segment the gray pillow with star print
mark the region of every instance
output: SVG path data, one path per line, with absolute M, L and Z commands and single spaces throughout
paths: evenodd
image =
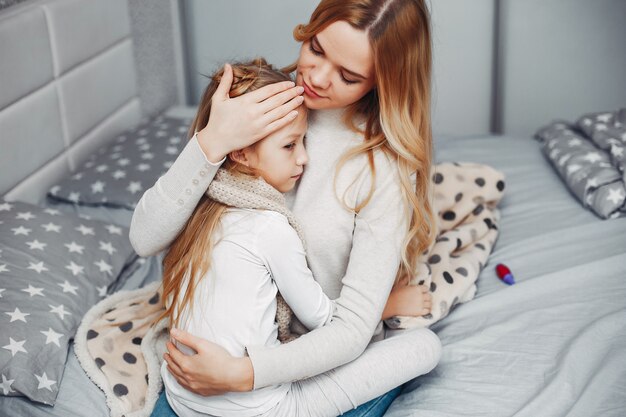
M 48 196 L 50 200 L 93 206 L 121 207 L 133 210 L 146 189 L 151 187 L 156 181 L 172 164 L 187 142 L 187 133 L 192 119 L 160 116 L 153 119 L 143 122 L 136 128 L 119 135 L 110 143 L 102 147 L 87 160 L 79 170 L 49 190 Z
M 569 189 L 581 202 L 585 206 L 604 219 L 626 216 L 626 109 L 621 109 L 614 112 L 605 112 L 585 114 L 574 125 L 564 121 L 556 121 L 539 130 L 535 136 L 543 142 L 542 150 Z
M 0 396 L 25 396 L 34 401 L 54 405 L 67 357 L 69 343 L 86 311 L 107 294 L 107 289 L 114 284 L 123 268 L 137 257 L 128 240 L 128 230 L 119 226 L 68 215 L 51 208 L 43 208 L 19 202 L 0 201 Z

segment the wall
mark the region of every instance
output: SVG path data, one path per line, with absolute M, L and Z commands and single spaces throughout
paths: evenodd
M 557 118 L 573 120 L 585 112 L 612 110 L 626 106 L 626 0 L 501 0 L 500 65 L 499 109 L 497 130 L 509 134 L 525 136 L 531 135 L 541 126 Z
M 0 10 L 22 2 L 26 1 L 28 0 L 0 0 Z
M 172 13 L 171 0 L 129 0 L 129 7 L 131 18 L 131 29 L 133 38 L 138 90 L 144 116 L 149 116 L 157 114 L 177 103 L 178 97 L 176 70 L 177 59 L 175 54 L 174 45 L 175 40 Z
M 292 31 L 296 24 L 306 22 L 319 0 L 265 0 L 261 2 L 245 0 L 215 1 L 193 0 L 184 0 L 184 29 L 187 41 L 189 93 L 191 103 L 197 104 L 208 81 L 203 75 L 209 75 L 226 62 L 263 56 L 271 63 L 278 66 L 285 66 L 295 61 L 298 55 L 299 45 L 293 40 Z
M 137 73 L 137 84 L 142 107 L 143 116 L 152 116 L 177 103 L 179 99 L 178 92 L 180 82 L 177 78 L 176 67 L 178 63 L 175 51 L 175 32 L 172 3 L 178 4 L 176 0 L 129 0 L 129 6 L 134 47 L 135 62 Z M 33 0 L 0 0 L 0 9 L 7 8 L 15 4 Z
M 495 13 L 494 0 L 431 0 L 431 17 L 433 52 L 432 117 L 434 134 L 449 134 L 462 135 L 485 134 L 490 132 L 493 123 L 492 116 L 494 97 L 494 64 L 493 45 L 495 41 L 495 30 L 494 25 Z

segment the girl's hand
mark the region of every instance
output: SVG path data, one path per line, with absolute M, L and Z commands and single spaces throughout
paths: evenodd
M 229 93 L 233 79 L 232 67 L 226 64 L 220 83 L 212 98 L 211 113 L 207 126 L 198 133 L 198 140 L 201 147 L 208 159 L 214 162 L 221 160 L 229 153 L 249 146 L 292 121 L 299 114 L 295 109 L 303 103 L 303 87 L 296 87 L 294 83 L 290 81 L 275 83 L 235 98 L 230 98 Z
M 417 317 L 430 313 L 432 304 L 432 297 L 428 288 L 423 285 L 413 286 L 415 285 L 406 285 L 406 283 L 399 283 L 392 289 L 382 315 L 382 321 L 395 316 L 410 316 Z
M 183 354 L 171 341 L 166 344 L 168 352 L 163 356 L 167 364 L 168 369 L 182 387 L 197 394 L 205 396 L 217 395 L 234 391 L 250 391 L 253 387 L 253 370 L 251 361 L 247 357 L 241 358 L 235 358 L 219 345 L 200 338 L 178 329 L 172 329 L 169 335 L 177 341 L 195 350 L 197 354 L 189 356 Z

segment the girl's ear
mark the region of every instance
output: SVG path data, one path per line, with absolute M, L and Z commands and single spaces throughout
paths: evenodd
M 229 156 L 230 159 L 235 162 L 243 165 L 248 167 L 250 163 L 245 151 L 243 150 L 237 150 L 230 153 Z

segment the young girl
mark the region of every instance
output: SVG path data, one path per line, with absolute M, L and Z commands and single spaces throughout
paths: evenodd
M 413 273 L 419 254 L 429 247 L 435 233 L 429 192 L 431 159 L 430 100 L 431 60 L 429 12 L 423 0 L 322 0 L 307 25 L 297 27 L 293 35 L 303 43 L 295 70 L 297 87 L 285 81 L 236 98 L 228 97 L 230 74 L 228 67 L 212 101 L 212 116 L 163 177 L 145 193 L 135 211 L 129 236 L 138 254 L 151 255 L 167 247 L 179 233 L 212 180 L 221 159 L 231 151 L 245 147 L 293 120 L 302 101 L 310 109 L 307 144 L 310 160 L 305 174 L 288 200 L 290 207 L 302 224 L 307 243 L 307 260 L 316 280 L 336 306 L 331 322 L 291 342 L 274 347 L 247 346 L 248 357 L 234 357 L 213 343 L 182 332 L 172 332 L 172 337 L 199 352 L 187 357 L 170 344 L 165 358 L 169 369 L 181 385 L 201 395 L 250 390 L 295 381 L 289 395 L 280 403 L 283 414 L 337 415 L 386 392 L 412 378 L 432 370 L 442 353 L 439 339 L 428 329 L 406 331 L 370 344 L 395 281 Z
M 333 303 L 323 292 L 307 266 L 301 229 L 294 217 L 285 207 L 283 193 L 289 192 L 303 173 L 308 157 L 303 143 L 307 125 L 305 108 L 299 107 L 299 116 L 290 123 L 252 145 L 230 153 L 222 164 L 206 195 L 202 197 L 187 223 L 170 247 L 164 259 L 163 296 L 167 301 L 163 316 L 169 319 L 171 327 L 179 328 L 217 343 L 234 356 L 245 357 L 245 347 L 251 345 L 275 346 L 279 344 L 275 319 L 277 308 L 277 290 L 293 310 L 297 318 L 309 329 L 315 329 L 329 322 L 333 314 Z M 291 384 L 271 386 L 244 393 L 227 393 L 221 396 L 205 397 L 190 392 L 176 382 L 164 363 L 161 371 L 168 401 L 178 416 L 215 415 L 257 415 L 270 411 L 289 391 Z M 236 97 L 273 83 L 288 80 L 288 75 L 272 68 L 261 58 L 248 63 L 235 64 L 231 67 L 234 77 L 229 96 Z M 205 124 L 211 109 L 211 99 L 224 72 L 218 71 L 205 91 L 191 131 Z M 179 343 L 178 348 L 190 355 L 194 352 Z

